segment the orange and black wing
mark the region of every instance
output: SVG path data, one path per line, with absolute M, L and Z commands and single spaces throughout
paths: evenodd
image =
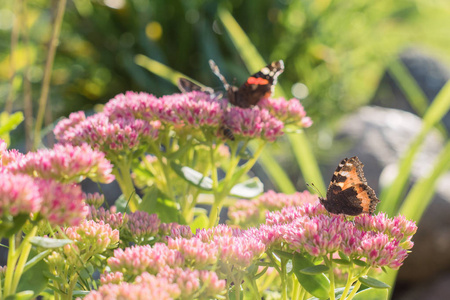
M 278 76 L 284 71 L 284 64 L 282 60 L 278 60 L 271 63 L 263 68 L 258 72 L 249 77 L 245 83 L 236 91 L 235 99 L 235 105 L 240 107 L 247 108 L 257 104 L 262 98 L 266 98 L 271 96 L 274 91 Z
M 327 192 L 326 199 L 321 199 L 321 202 L 329 212 L 337 214 L 343 214 L 356 216 L 362 213 L 367 213 L 371 214 L 375 211 L 376 206 L 379 201 L 373 189 L 368 186 L 362 169 L 363 165 L 357 156 L 351 158 L 342 160 L 333 175 Z

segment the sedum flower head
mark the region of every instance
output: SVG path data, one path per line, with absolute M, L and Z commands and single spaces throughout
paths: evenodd
M 180 252 L 176 250 L 168 248 L 165 244 L 157 243 L 152 247 L 148 245 L 140 246 L 135 246 L 124 249 L 118 249 L 114 251 L 114 256 L 108 259 L 108 264 L 113 272 L 119 271 L 123 273 L 137 276 L 144 272 L 148 272 L 152 274 L 157 274 L 160 270 L 166 266 L 172 267 L 179 267 L 184 264 L 184 260 Z
M 84 195 L 79 185 L 73 184 L 65 184 L 50 179 L 44 180 L 42 179 L 37 181 L 39 188 L 39 192 L 43 199 L 40 211 L 41 216 L 45 218 L 51 225 L 65 225 L 74 226 L 79 224 L 85 217 L 88 213 L 88 208 L 85 204 L 84 199 Z
M 136 211 L 136 212 L 128 214 L 128 219 L 126 223 L 126 228 L 131 237 L 134 242 L 138 244 L 147 243 L 151 240 L 158 234 L 161 221 L 156 214 L 149 214 L 146 212 L 140 211 Z
M 290 124 L 294 124 L 301 127 L 306 128 L 312 126 L 312 120 L 306 116 L 306 112 L 298 99 L 294 99 L 286 100 L 283 98 L 273 99 L 275 98 L 263 98 L 258 104 L 259 107 L 266 109 L 274 116 L 276 117 L 286 125 Z
M 230 221 L 230 223 L 242 226 L 257 226 L 257 225 L 265 222 L 265 214 L 270 211 L 276 211 L 280 210 L 284 207 L 303 205 L 309 203 L 317 203 L 318 199 L 317 196 L 312 194 L 307 191 L 293 193 L 295 194 L 288 195 L 281 193 L 277 193 L 271 190 L 252 200 L 239 200 L 234 205 L 229 208 L 228 214 Z
M 119 230 L 113 230 L 109 225 L 102 222 L 96 222 L 92 220 L 86 220 L 78 226 L 69 227 L 64 230 L 67 237 L 75 242 L 75 244 L 69 244 L 63 247 L 67 256 L 71 256 L 72 253 L 78 256 L 79 254 L 91 256 L 102 253 L 109 249 L 116 247 L 119 240 Z
M 216 244 L 206 243 L 197 238 L 188 239 L 182 238 L 174 238 L 176 239 L 168 238 L 168 248 L 177 250 L 181 253 L 184 259 L 187 266 L 197 269 L 203 269 L 207 267 L 213 266 L 217 261 L 218 248 Z
M 271 115 L 268 110 L 259 108 L 258 106 L 248 109 L 233 106 L 228 108 L 224 117 L 224 125 L 232 131 L 235 137 L 248 138 L 259 138 L 273 142 L 279 136 L 283 135 L 283 122 Z
M 105 196 L 102 194 L 95 192 L 97 193 L 89 193 L 85 194 L 85 198 L 86 204 L 90 206 L 94 206 L 97 210 L 103 204 L 105 200 Z
M 23 158 L 10 163 L 7 167 L 12 173 L 25 173 L 29 175 L 46 179 L 52 179 L 64 182 L 73 182 L 88 177 L 95 181 L 105 183 L 109 183 L 113 181 L 115 177 L 111 174 L 112 170 L 112 164 L 106 159 L 104 154 L 91 148 L 84 143 L 80 146 L 64 145 L 57 144 L 53 149 L 43 149 L 36 152 L 28 152 Z
M 196 299 L 215 298 L 219 295 L 224 293 L 226 284 L 224 280 L 220 280 L 215 272 L 204 270 L 196 270 L 176 268 L 173 269 L 166 267 L 156 276 L 159 278 L 167 278 L 169 282 L 176 283 L 181 292 L 181 299 Z
M 105 271 L 105 273 L 100 275 L 100 282 L 102 285 L 109 284 L 119 284 L 124 281 L 124 274 L 120 272 L 112 272 L 106 273 Z
M 39 191 L 39 187 L 30 176 L 22 174 L 13 174 L 6 172 L 0 172 L 0 215 L 2 219 L 7 216 L 16 216 L 20 214 L 29 214 L 38 212 L 41 208 L 43 199 Z
M 85 119 L 85 120 L 78 123 L 73 127 L 67 128 L 65 132 L 59 135 L 60 137 L 59 142 L 66 144 L 81 145 L 86 143 L 99 150 L 107 154 L 110 159 L 116 158 L 121 154 L 136 151 L 143 145 L 153 142 L 158 136 L 158 130 L 160 127 L 160 121 L 155 121 L 149 122 L 144 120 L 132 118 L 119 118 L 111 120 L 103 113 L 99 113 Z
M 284 242 L 294 251 L 318 257 L 335 253 L 339 251 L 352 258 L 362 260 L 372 267 L 382 267 L 386 266 L 395 269 L 399 268 L 402 264 L 413 244 L 411 239 L 417 228 L 414 222 L 406 220 L 403 216 L 389 218 L 383 213 L 374 216 L 362 215 L 355 217 L 354 221 L 347 221 L 343 215 L 331 215 L 326 212 L 321 204 L 312 205 L 308 204 L 300 207 L 287 207 L 278 212 L 271 212 L 267 214 L 267 223 L 258 230 L 251 229 L 250 234 L 258 237 L 269 247 L 280 247 Z
M 112 229 L 121 229 L 126 223 L 128 219 L 127 215 L 123 215 L 121 212 L 117 212 L 115 206 L 113 206 L 109 209 L 105 209 L 103 206 L 97 209 L 93 206 L 89 206 L 89 212 L 86 218 L 89 220 L 94 220 L 96 223 L 101 221 L 105 223 L 110 225 Z
M 159 278 L 148 273 L 144 273 L 136 279 L 134 283 L 130 283 L 124 282 L 120 284 L 115 284 L 111 283 L 101 286 L 97 291 L 93 291 L 83 298 L 85 300 L 119 299 L 138 300 L 152 299 L 165 300 L 177 299 L 182 294 L 177 284 L 169 282 L 169 279 L 161 277 Z

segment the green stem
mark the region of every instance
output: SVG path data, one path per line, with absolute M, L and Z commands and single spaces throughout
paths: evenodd
M 344 290 L 341 296 L 341 299 L 346 299 L 348 293 L 354 281 L 352 277 L 353 277 L 353 266 L 351 265 L 348 272 L 348 276 Z
M 12 282 L 11 291 L 13 293 L 15 293 L 27 261 L 30 252 L 32 247 L 32 244 L 30 243 L 30 239 L 34 237 L 36 234 L 37 230 L 37 226 L 34 226 L 31 231 L 27 234 L 21 243 L 19 250 L 20 256 L 17 265 L 15 269 L 14 277 Z
M 329 294 L 330 300 L 335 300 L 335 282 L 333 266 L 332 257 L 332 253 L 330 253 L 330 258 L 328 259 L 327 255 L 323 256 L 323 258 L 325 263 L 328 267 L 329 269 L 329 273 L 330 287 Z
M 47 108 L 47 104 L 48 96 L 50 88 L 50 83 L 54 59 L 57 47 L 59 43 L 58 39 L 60 34 L 60 31 L 65 10 L 66 0 L 60 0 L 58 4 L 56 17 L 54 23 L 52 27 L 52 34 L 51 38 L 49 42 L 49 48 L 47 54 L 46 63 L 44 72 L 44 76 L 42 82 L 41 93 L 39 101 L 39 107 L 36 119 L 35 127 L 34 140 L 34 149 L 38 149 L 37 148 L 40 142 L 40 133 L 42 126 L 44 118 L 45 110 Z
M 138 204 L 138 199 L 135 193 L 135 189 L 132 181 L 130 168 L 130 164 L 126 158 L 117 162 L 116 163 L 117 172 L 113 172 L 125 198 L 128 202 L 129 199 L 129 207 L 132 212 L 136 211 L 138 207 L 139 203 Z
M 14 275 L 15 267 L 17 261 L 15 245 L 15 235 L 13 235 L 13 236 L 9 238 L 9 245 L 7 263 L 7 267 L 5 277 L 4 285 L 3 289 L 5 298 L 11 294 L 11 288 Z
M 352 280 L 353 282 L 356 281 L 357 281 L 352 291 L 346 299 L 346 300 L 350 300 L 353 299 L 353 298 L 358 291 L 361 285 L 361 281 L 358 280 L 358 278 L 365 275 L 369 272 L 370 268 L 371 267 L 366 267 L 357 277 Z M 341 297 L 341 299 L 345 299 L 343 298 Z
M 300 285 L 298 281 L 297 280 L 293 280 L 292 296 L 291 299 L 293 300 L 297 300 L 299 299 L 300 291 Z

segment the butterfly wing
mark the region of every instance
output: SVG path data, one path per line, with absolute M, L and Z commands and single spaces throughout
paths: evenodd
M 269 64 L 258 72 L 249 77 L 245 83 L 236 91 L 236 105 L 240 107 L 247 108 L 257 104 L 262 98 L 270 97 L 274 91 L 278 76 L 284 71 L 284 64 L 282 60 L 278 60 Z
M 214 90 L 213 89 L 208 87 L 202 86 L 191 81 L 186 78 L 181 77 L 178 79 L 178 83 L 177 85 L 181 92 L 186 93 L 194 91 L 199 91 L 204 92 L 210 94 L 214 94 Z
M 326 199 L 321 199 L 321 202 L 329 212 L 337 214 L 356 215 L 363 213 L 367 213 L 372 214 L 375 210 L 376 206 L 379 201 L 373 189 L 368 186 L 362 169 L 363 165 L 357 157 L 353 157 L 349 159 L 345 158 L 338 166 L 332 177 L 327 193 Z

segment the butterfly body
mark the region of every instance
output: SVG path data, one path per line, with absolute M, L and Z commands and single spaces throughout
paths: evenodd
M 243 108 L 248 108 L 257 104 L 261 99 L 270 97 L 274 90 L 275 84 L 276 86 L 278 76 L 284 71 L 284 64 L 282 60 L 275 61 L 263 68 L 258 72 L 249 77 L 244 84 L 239 87 L 233 86 L 229 84 L 221 73 L 214 61 L 210 60 L 209 63 L 213 72 L 222 82 L 227 92 L 228 99 L 231 104 Z
M 326 198 L 319 198 L 321 204 L 325 207 L 328 212 L 335 214 L 342 214 L 354 216 L 364 213 L 373 214 L 379 201 L 373 189 L 367 185 L 367 181 L 362 170 L 363 165 L 359 159 L 356 157 L 346 158 L 341 161 L 333 175 L 327 191 Z

